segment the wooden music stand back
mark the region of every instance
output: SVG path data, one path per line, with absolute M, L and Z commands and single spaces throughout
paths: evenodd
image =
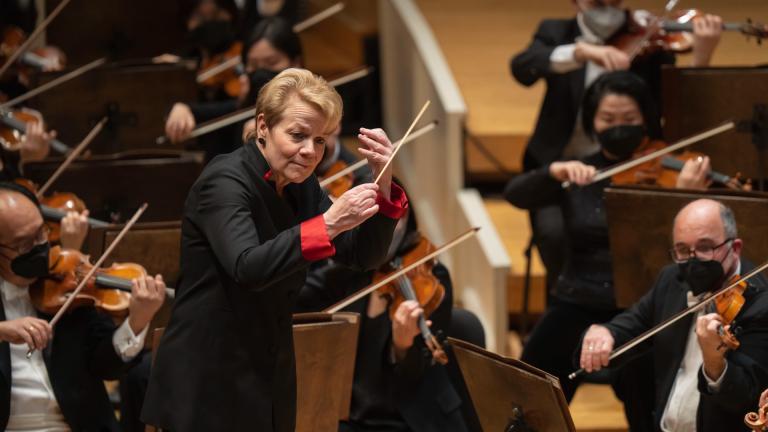
M 514 432 L 552 432 L 575 431 L 568 405 L 557 378 L 520 361 L 498 355 L 461 340 L 449 338 L 449 343 L 453 350 L 481 425 L 483 431 Z
M 337 432 L 340 420 L 348 419 L 351 400 L 353 377 L 360 323 L 358 313 L 339 312 L 333 314 L 321 313 L 295 314 L 293 328 L 297 378 L 297 407 L 296 432 Z
M 726 190 L 692 191 L 636 186 L 616 186 L 605 189 L 605 202 L 613 264 L 614 284 L 617 306 L 623 309 L 631 306 L 651 288 L 660 270 L 666 265 L 672 263 L 669 251 L 672 245 L 672 234 L 674 218 L 680 209 L 689 202 L 702 198 L 711 198 L 722 202 L 733 210 L 740 238 L 744 239 L 743 257 L 755 263 L 763 262 L 768 256 L 768 225 L 764 223 L 768 210 L 768 194 L 761 192 L 738 192 Z

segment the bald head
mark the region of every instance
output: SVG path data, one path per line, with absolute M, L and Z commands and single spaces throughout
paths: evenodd
M 717 201 L 709 199 L 699 199 L 688 204 L 679 211 L 675 219 L 673 232 L 674 244 L 675 249 L 692 250 L 713 250 L 712 258 L 722 263 L 726 274 L 735 271 L 742 247 L 742 241 L 738 238 L 735 219 L 731 210 L 723 204 Z M 732 242 L 725 242 L 732 239 Z
M 43 222 L 41 214 L 35 203 L 22 193 L 6 189 L 0 189 L 0 243 L 7 245 L 12 245 L 20 239 L 34 237 L 39 230 Z

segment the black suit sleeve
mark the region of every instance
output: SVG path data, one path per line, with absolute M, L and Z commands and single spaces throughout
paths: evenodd
M 88 334 L 86 347 L 88 354 L 88 368 L 95 377 L 102 380 L 115 380 L 120 378 L 121 374 L 131 366 L 132 362 L 123 362 L 121 358 L 116 351 L 113 342 L 113 338 L 116 328 L 109 316 L 100 312 L 94 308 L 81 308 L 83 314 L 87 314 L 87 319 L 88 323 L 87 328 Z
M 726 357 L 728 366 L 719 388 L 716 392 L 711 392 L 701 369 L 699 371 L 699 389 L 702 399 L 719 406 L 726 410 L 735 414 L 742 414 L 754 410 L 761 393 L 768 384 L 768 371 L 765 366 L 768 362 L 768 317 L 764 312 L 759 319 L 743 326 L 743 331 L 737 335 L 741 345 L 737 350 L 729 352 Z M 763 312 L 768 308 L 768 302 L 763 301 Z
M 258 291 L 266 289 L 290 274 L 309 265 L 301 253 L 300 224 L 281 232 L 274 238 L 266 241 L 260 239 L 255 225 L 247 191 L 248 187 L 236 173 L 229 171 L 224 171 L 217 176 L 211 178 L 199 188 L 199 198 L 193 221 L 204 234 L 214 252 L 217 261 L 229 277 L 239 284 Z M 253 211 L 268 211 L 259 207 Z
M 619 347 L 651 328 L 654 324 L 654 310 L 657 294 L 661 286 L 664 286 L 667 275 L 662 274 L 656 282 L 653 288 L 648 292 L 637 302 L 628 309 L 615 317 L 605 325 L 611 332 L 614 338 L 614 349 Z
M 550 57 L 555 48 L 560 45 L 565 36 L 562 29 L 562 21 L 548 20 L 544 20 L 539 26 L 531 42 L 527 48 L 512 59 L 510 65 L 512 74 L 519 83 L 525 86 L 531 86 L 539 80 L 555 73 L 550 66 Z
M 504 196 L 507 201 L 519 208 L 530 210 L 556 204 L 560 202 L 564 192 L 560 183 L 549 175 L 549 164 L 544 167 L 518 175 L 511 179 L 507 184 L 504 190 Z

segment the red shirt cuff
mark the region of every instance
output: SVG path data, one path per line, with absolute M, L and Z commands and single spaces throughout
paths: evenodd
M 399 219 L 405 215 L 409 206 L 408 199 L 403 189 L 393 182 L 391 185 L 390 200 L 386 200 L 380 193 L 377 196 L 376 202 L 379 206 L 379 212 L 385 216 L 394 219 Z
M 319 215 L 311 219 L 302 222 L 300 226 L 300 237 L 302 254 L 305 259 L 309 261 L 317 261 L 334 255 L 336 251 L 327 231 L 324 220 L 323 215 Z

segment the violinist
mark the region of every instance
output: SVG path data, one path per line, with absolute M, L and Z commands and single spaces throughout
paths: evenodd
M 280 72 L 290 67 L 301 67 L 303 63 L 301 42 L 288 23 L 280 18 L 269 18 L 261 21 L 249 34 L 242 52 L 242 59 L 245 73 L 239 77 L 239 95 L 237 99 L 230 99 L 214 102 L 184 103 L 176 103 L 170 111 L 165 127 L 166 134 L 172 142 L 181 142 L 187 139 L 190 133 L 198 124 L 233 112 L 239 108 L 253 105 L 260 88 Z M 234 125 L 208 137 L 201 137 L 201 145 L 206 151 L 209 159 L 218 154 L 230 152 L 242 144 L 240 128 Z
M 745 302 L 731 326 L 741 328 L 735 334 L 741 345 L 734 351 L 723 348 L 719 330 L 724 318 L 711 308 L 687 317 L 651 338 L 653 362 L 655 367 L 655 392 L 654 425 L 656 429 L 667 432 L 686 431 L 747 431 L 743 421 L 745 413 L 752 410 L 761 390 L 768 386 L 768 281 L 762 274 L 750 279 L 743 295 Z M 673 244 L 669 254 L 674 263 L 662 269 L 653 288 L 634 305 L 605 324 L 591 326 L 584 336 L 580 351 L 580 363 L 588 372 L 609 366 L 608 355 L 612 350 L 672 315 L 699 301 L 703 296 L 728 284 L 732 277 L 750 272 L 755 266 L 740 258 L 744 243 L 738 236 L 734 214 L 728 207 L 714 200 L 701 199 L 684 206 L 674 219 Z
M 261 89 L 256 105 L 256 138 L 228 155 L 220 155 L 208 164 L 187 198 L 182 226 L 181 278 L 170 320 L 157 353 L 142 414 L 145 423 L 176 431 L 240 430 L 293 431 L 295 426 L 296 384 L 291 317 L 299 290 L 304 285 L 309 264 L 329 257 L 360 269 L 376 268 L 383 262 L 397 220 L 406 212 L 407 199 L 401 188 L 391 184 L 391 168 L 384 169 L 394 148 L 382 129 L 361 129 L 361 151 L 376 174 L 382 175 L 379 185 L 370 183 L 352 188 L 332 203 L 322 191 L 313 172 L 322 157 L 328 138 L 341 121 L 342 105 L 340 96 L 326 81 L 303 69 L 286 69 Z
M 504 189 L 505 198 L 516 207 L 533 210 L 555 205 L 565 222 L 566 238 L 560 246 L 565 250 L 566 260 L 544 314 L 533 330 L 523 350 L 522 360 L 560 378 L 566 398 L 571 401 L 579 382 L 565 379 L 572 368 L 572 355 L 583 333 L 591 324 L 609 320 L 621 311 L 616 306 L 613 287 L 613 274 L 603 193 L 610 179 L 580 187 L 563 189 L 561 183 L 568 180 L 576 184 L 588 184 L 597 170 L 630 159 L 645 137 L 659 137 L 660 127 L 653 102 L 643 81 L 635 75 L 628 72 L 613 72 L 602 76 L 588 89 L 583 102 L 583 128 L 598 143 L 599 151 L 579 160 L 557 161 L 513 178 Z M 646 365 L 638 361 L 638 369 L 631 373 L 625 368 L 613 377 L 614 390 L 625 403 L 628 419 L 634 430 L 644 430 L 640 424 L 649 422 L 639 401 L 644 399 L 650 402 L 651 393 L 643 384 L 641 369 Z M 706 182 L 706 173 L 700 173 L 694 182 Z
M 340 425 L 339 431 L 357 432 L 382 430 L 393 431 L 468 431 L 462 413 L 462 404 L 470 402 L 463 401 L 451 382 L 446 367 L 434 362 L 422 339 L 418 324 L 419 315 L 424 314 L 424 309 L 416 301 L 403 301 L 390 315 L 391 301 L 384 293 L 377 291 L 344 309 L 361 315 L 360 330 L 355 361 L 350 417 Z M 372 283 L 377 271 L 357 271 L 333 262 L 311 272 L 298 297 L 297 312 L 314 312 L 322 310 Z M 413 210 L 409 208 L 408 213 L 398 221 L 387 256 L 388 263 L 381 267 L 388 275 L 394 268 L 388 264 L 411 253 L 422 239 Z M 452 284 L 447 268 L 438 262 L 428 272 L 445 288 L 445 296 L 437 309 L 427 317 L 429 327 L 433 333 L 447 336 L 452 317 Z
M 523 86 L 530 87 L 540 80 L 545 80 L 547 89 L 541 107 L 537 123 L 525 150 L 522 167 L 526 171 L 536 169 L 560 159 L 580 158 L 595 152 L 598 147 L 581 125 L 580 103 L 587 88 L 603 73 L 618 70 L 630 70 L 640 76 L 649 85 L 656 105 L 661 106 L 661 67 L 666 64 L 675 64 L 675 55 L 661 51 L 631 61 L 626 53 L 606 43 L 612 36 L 626 31 L 629 21 L 640 18 L 635 13 L 621 9 L 623 2 L 619 0 L 571 0 L 577 16 L 567 19 L 546 19 L 541 22 L 529 46 L 514 56 L 510 64 L 513 77 Z M 564 262 L 561 245 L 565 237 L 563 220 L 558 207 L 541 207 L 529 213 L 535 243 L 547 270 L 547 287 L 553 289 Z M 706 15 L 694 19 L 694 38 L 691 66 L 707 66 L 720 38 L 722 21 L 718 16 Z
M 143 346 L 149 323 L 163 302 L 165 286 L 160 277 L 134 280 L 128 318 L 117 329 L 109 316 L 100 313 L 91 307 L 80 307 L 64 315 L 53 333 L 48 321 L 49 317 L 35 310 L 27 287 L 48 274 L 49 250 L 45 227 L 35 196 L 25 189 L 13 183 L 0 183 L 0 339 L 0 371 L 3 389 L 0 398 L 0 429 L 8 431 L 56 431 L 85 430 L 118 431 L 117 422 L 102 381 L 116 378 L 127 368 Z M 28 349 L 34 349 L 31 358 L 26 357 Z

